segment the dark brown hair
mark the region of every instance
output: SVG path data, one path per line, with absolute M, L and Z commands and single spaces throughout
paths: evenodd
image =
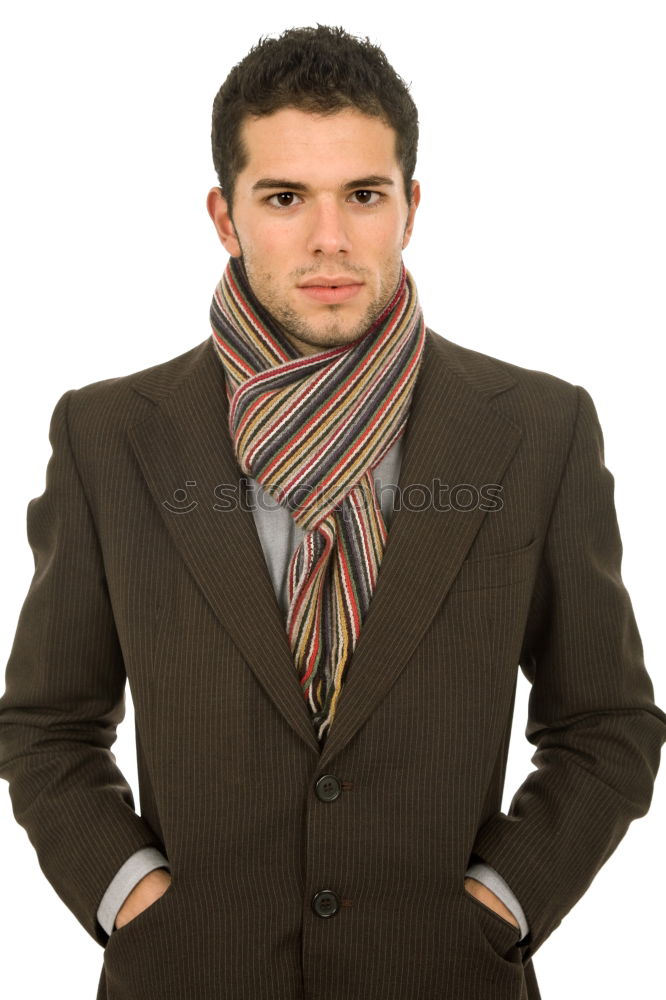
M 247 164 L 247 153 L 241 140 L 241 128 L 247 116 L 265 116 L 287 107 L 327 114 L 351 107 L 381 119 L 396 132 L 396 156 L 402 171 L 407 202 L 412 203 L 411 183 L 416 163 L 418 136 L 418 114 L 407 85 L 391 66 L 382 50 L 371 42 L 348 34 L 343 28 L 318 26 L 287 29 L 277 38 L 263 37 L 231 71 L 217 93 L 213 105 L 211 140 L 214 166 L 223 193 L 231 209 L 236 176 Z

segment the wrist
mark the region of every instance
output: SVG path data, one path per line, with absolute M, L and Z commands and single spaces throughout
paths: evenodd
M 485 885 L 472 877 L 466 876 L 464 880 L 466 890 L 504 919 L 515 926 L 519 930 L 520 926 L 518 921 L 512 912 L 496 894 Z
M 136 916 L 159 898 L 166 890 L 171 882 L 171 876 L 167 869 L 158 868 L 150 871 L 136 884 L 125 899 L 116 916 L 114 929 L 118 929 Z

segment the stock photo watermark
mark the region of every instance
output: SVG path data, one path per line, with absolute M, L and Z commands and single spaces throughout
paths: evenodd
M 269 510 L 282 506 L 292 512 L 305 505 L 310 509 L 327 511 L 331 509 L 331 500 L 306 483 L 299 484 L 282 504 L 259 485 L 255 488 L 245 476 L 236 483 L 217 484 L 212 490 L 207 502 L 199 496 L 200 491 L 196 480 L 186 480 L 184 486 L 175 489 L 171 499 L 162 500 L 163 507 L 171 513 L 181 515 L 191 513 L 203 504 L 217 512 Z M 479 510 L 486 512 L 500 511 L 503 507 L 502 485 L 495 483 L 486 483 L 479 485 L 468 483 L 449 484 L 436 477 L 430 484 L 412 483 L 405 486 L 375 482 L 375 491 L 380 507 L 384 509 L 386 496 L 390 496 L 391 509 L 395 512 L 404 509 L 414 512 L 421 512 L 426 510 L 464 512 Z M 333 506 L 345 518 L 350 517 L 364 504 L 366 495 L 357 490 L 353 501 L 348 497 Z

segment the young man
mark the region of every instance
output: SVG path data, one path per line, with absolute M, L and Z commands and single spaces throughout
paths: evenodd
M 28 506 L 28 531 L 37 566 L 18 626 L 0 706 L 0 770 L 50 883 L 105 952 L 97 1000 L 295 1000 L 439 997 L 533 1000 L 540 995 L 531 958 L 589 886 L 634 819 L 647 812 L 666 734 L 666 716 L 655 704 L 631 604 L 620 575 L 620 539 L 595 405 L 584 388 L 465 349 L 426 329 L 414 280 L 402 263 L 421 196 L 415 170 L 418 115 L 406 88 L 378 48 L 321 25 L 262 41 L 229 75 L 214 101 L 212 141 L 218 180 L 206 206 L 230 259 L 211 301 L 211 335 L 183 355 L 138 373 L 66 392 L 55 406 L 46 491 Z M 518 665 L 532 684 L 527 732 L 537 767 L 516 792 L 508 816 L 500 811 Z M 111 752 L 128 678 L 135 708 L 141 814 Z

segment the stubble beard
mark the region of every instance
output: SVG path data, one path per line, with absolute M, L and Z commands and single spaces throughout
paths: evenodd
M 271 290 L 271 274 L 263 273 L 259 280 L 248 263 L 246 255 L 242 254 L 241 259 L 244 264 L 249 283 L 254 293 L 284 334 L 321 351 L 353 343 L 363 337 L 381 314 L 395 292 L 400 277 L 401 259 L 396 264 L 396 274 L 389 276 L 382 280 L 379 294 L 370 302 L 361 318 L 351 329 L 344 324 L 340 315 L 344 308 L 343 304 L 325 305 L 327 320 L 326 324 L 315 328 L 277 294 Z
M 325 306 L 327 318 L 326 324 L 316 328 L 307 323 L 296 311 L 287 305 L 276 301 L 271 297 L 264 299 L 263 303 L 284 334 L 310 346 L 323 350 L 349 344 L 361 338 L 380 315 L 389 297 L 382 294 L 372 301 L 359 321 L 350 329 L 337 315 L 344 309 L 343 305 L 335 304 Z

